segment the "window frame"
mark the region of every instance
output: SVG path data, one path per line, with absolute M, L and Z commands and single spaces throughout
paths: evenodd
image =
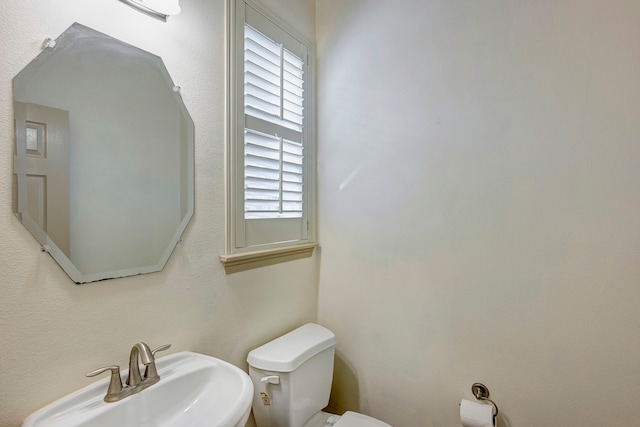
M 225 91 L 225 138 L 226 142 L 225 157 L 225 199 L 226 204 L 225 217 L 225 253 L 220 256 L 226 272 L 229 273 L 311 256 L 316 245 L 316 207 L 315 198 L 316 168 L 315 129 L 315 69 L 313 44 L 297 31 L 254 0 L 226 0 L 227 14 L 227 43 Z M 246 221 L 273 221 L 267 224 L 282 224 L 286 219 L 252 220 L 244 219 L 244 95 L 244 68 L 243 59 L 246 6 L 251 8 L 304 46 L 306 50 L 305 89 L 305 124 L 303 128 L 304 158 L 304 216 L 300 225 L 306 227 L 306 235 L 301 230 L 302 238 L 291 240 L 270 239 L 268 242 L 255 245 L 243 245 L 241 241 L 243 232 L 247 226 Z M 266 232 L 270 232 L 279 227 L 270 227 Z

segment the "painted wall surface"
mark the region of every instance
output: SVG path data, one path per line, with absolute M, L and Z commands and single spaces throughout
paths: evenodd
M 501 410 L 501 426 L 640 426 L 637 397 L 640 393 L 640 114 L 640 3 L 634 0 L 489 1 L 413 0 L 323 0 L 316 3 L 318 57 L 320 272 L 319 321 L 337 333 L 338 355 L 334 407 L 364 411 L 395 426 L 460 426 L 457 406 L 461 398 L 471 398 L 470 387 L 477 380 L 487 385 Z
M 171 342 L 173 346 L 167 353 L 190 350 L 212 355 L 246 368 L 246 356 L 249 350 L 301 324 L 315 320 L 317 301 L 317 257 L 226 276 L 218 258 L 224 247 L 224 0 L 194 0 L 182 2 L 182 13 L 163 23 L 140 13 L 116 0 L 23 1 L 0 1 L 0 59 L 0 241 L 0 383 L 7 386 L 0 388 L 0 426 L 18 426 L 32 412 L 56 399 L 96 380 L 83 375 L 95 368 L 110 364 L 126 365 L 131 345 L 145 340 L 151 347 Z M 12 96 L 11 79 L 38 54 L 45 37 L 56 37 L 75 21 L 162 57 L 174 81 L 181 86 L 184 101 L 195 123 L 196 213 L 164 270 L 157 273 L 78 286 L 74 284 L 49 256 L 40 252 L 39 245 L 13 214 L 11 204 L 13 141 Z M 294 13 L 301 21 L 292 23 L 313 36 L 314 6 L 312 1 L 279 0 L 268 4 L 275 12 Z

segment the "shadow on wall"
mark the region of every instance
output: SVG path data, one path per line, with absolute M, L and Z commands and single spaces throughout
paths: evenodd
M 511 424 L 507 417 L 502 413 L 499 413 L 497 417 L 496 424 L 497 426 L 506 427 L 511 427 Z
M 355 371 L 348 361 L 345 360 L 340 352 L 336 351 L 334 365 L 332 388 L 329 404 L 324 411 L 340 415 L 349 410 L 351 411 L 360 412 L 360 396 L 359 383 Z

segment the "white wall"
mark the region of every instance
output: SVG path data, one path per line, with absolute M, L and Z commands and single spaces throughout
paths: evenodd
M 315 320 L 317 295 L 317 257 L 226 276 L 217 257 L 224 248 L 224 141 L 223 137 L 224 85 L 224 0 L 191 0 L 182 2 L 182 13 L 165 23 L 152 19 L 115 0 L 81 0 L 28 2 L 12 0 L 0 2 L 0 58 L 0 202 L 0 385 L 0 426 L 18 426 L 26 416 L 40 407 L 95 380 L 83 377 L 86 372 L 107 364 L 127 365 L 129 348 L 142 339 L 151 346 L 172 342 L 171 352 L 192 350 L 214 355 L 244 368 L 246 355 L 249 350 L 303 323 Z M 11 79 L 38 54 L 44 37 L 56 37 L 75 21 L 162 57 L 174 81 L 182 87 L 184 101 L 195 123 L 196 147 L 196 211 L 180 245 L 175 250 L 163 272 L 78 286 L 74 284 L 49 256 L 40 252 L 38 244 L 12 213 L 11 203 L 13 134 Z M 279 0 L 267 3 L 276 11 L 297 16 L 299 25 L 313 36 L 314 5 L 312 1 Z
M 640 393 L 640 217 L 640 55 L 640 3 L 634 0 L 488 1 L 414 0 L 323 0 L 316 3 L 318 56 L 320 269 L 319 321 L 335 331 L 339 342 L 334 406 L 367 412 L 396 426 L 459 426 L 458 401 L 469 397 L 472 382 L 485 382 L 501 410 L 502 426 L 640 426 L 637 397 Z

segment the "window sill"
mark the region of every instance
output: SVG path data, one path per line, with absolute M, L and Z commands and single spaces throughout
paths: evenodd
M 318 243 L 310 243 L 280 248 L 231 254 L 220 255 L 220 260 L 224 267 L 225 273 L 229 274 L 289 261 L 310 257 Z

